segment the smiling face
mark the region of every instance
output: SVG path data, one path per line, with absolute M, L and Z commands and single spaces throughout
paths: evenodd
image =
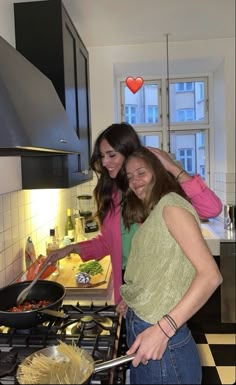
M 152 187 L 153 183 L 153 177 L 152 173 L 150 169 L 142 158 L 135 157 L 131 157 L 127 162 L 126 167 L 126 172 L 130 189 L 131 189 L 140 200 L 144 200 L 146 198 L 150 191 Z
M 103 139 L 100 144 L 100 153 L 102 165 L 105 169 L 106 168 L 109 174 L 110 178 L 114 179 L 116 177 L 123 165 L 125 158 L 122 154 L 114 150 L 114 148 L 110 145 L 106 139 Z

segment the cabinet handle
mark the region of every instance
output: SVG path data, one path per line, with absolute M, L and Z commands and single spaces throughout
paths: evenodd
M 63 139 L 60 139 L 60 143 L 67 143 L 67 141 Z

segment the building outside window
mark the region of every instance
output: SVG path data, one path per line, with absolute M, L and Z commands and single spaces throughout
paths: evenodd
M 194 174 L 195 170 L 194 165 L 193 167 L 194 162 L 193 155 L 193 149 L 187 148 L 178 148 L 177 153 L 177 160 L 179 160 L 182 164 L 184 169 L 190 174 Z
M 194 119 L 194 109 L 190 108 L 188 109 L 180 109 L 176 111 L 176 121 L 178 122 L 193 121 Z
M 176 88 L 176 92 L 184 92 L 193 91 L 193 82 L 178 82 L 180 83 L 176 83 L 175 88 Z
M 151 105 L 147 106 L 147 116 L 146 123 L 157 123 L 158 119 L 158 111 L 157 106 L 149 106 Z
M 136 112 L 137 106 L 130 105 L 126 105 L 125 108 L 125 121 L 130 124 L 135 124 L 137 121 L 137 116 Z
M 199 169 L 200 167 L 200 175 L 204 180 L 205 178 L 205 165 L 200 165 Z

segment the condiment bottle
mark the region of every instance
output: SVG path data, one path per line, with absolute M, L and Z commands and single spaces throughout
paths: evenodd
M 65 224 L 65 236 L 67 236 L 69 237 L 71 242 L 74 242 L 75 234 L 75 228 L 72 219 L 71 213 L 71 209 L 69 207 L 67 210 L 67 216 Z
M 56 250 L 59 249 L 59 244 L 58 240 L 55 235 L 55 229 L 50 229 L 50 234 L 49 238 L 46 243 L 46 255 L 48 255 L 52 250 Z M 59 275 L 60 269 L 59 261 L 58 261 L 55 263 L 56 269 L 52 274 L 52 275 L 57 276 Z

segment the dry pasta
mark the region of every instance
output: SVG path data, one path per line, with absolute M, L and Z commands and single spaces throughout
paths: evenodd
M 19 366 L 17 374 L 17 379 L 20 384 L 82 384 L 93 373 L 93 359 L 89 356 L 80 348 L 74 345 L 66 345 L 63 341 L 58 341 L 60 342 L 56 349 L 59 354 L 54 357 L 49 357 L 39 352 L 34 354 L 34 356 L 26 358 Z

